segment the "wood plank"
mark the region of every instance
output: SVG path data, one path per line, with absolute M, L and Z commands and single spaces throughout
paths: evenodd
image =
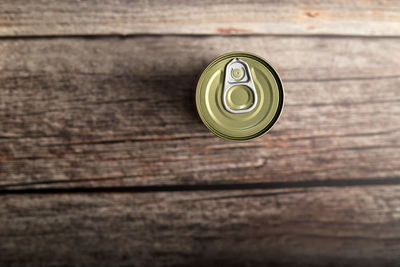
M 18 36 L 63 35 L 154 34 L 294 34 L 323 34 L 389 36 L 400 36 L 400 3 L 396 1 L 346 1 L 312 0 L 290 1 L 255 1 L 249 2 L 237 0 L 223 0 L 189 1 L 171 0 L 154 1 L 138 0 L 134 1 L 104 0 L 80 1 L 51 1 L 3 0 L 0 4 L 0 36 Z
M 263 265 L 284 266 L 396 266 L 400 264 L 400 226 L 399 222 L 400 186 L 386 187 L 332 188 L 264 190 L 227 192 L 148 193 L 140 194 L 108 194 L 22 195 L 0 195 L 0 265 L 37 266 L 44 264 L 58 266 L 73 265 L 178 266 L 259 266 Z
M 0 45 L 0 183 L 3 189 L 58 186 L 124 186 L 172 184 L 232 183 L 380 178 L 398 177 L 400 173 L 400 61 L 400 47 L 397 39 L 273 37 L 154 37 L 128 38 L 95 38 L 2 40 Z M 230 143 L 213 136 L 197 117 L 192 97 L 196 78 L 212 58 L 228 51 L 245 49 L 264 56 L 275 66 L 283 79 L 286 91 L 286 102 L 282 117 L 273 130 L 263 138 L 247 143 Z

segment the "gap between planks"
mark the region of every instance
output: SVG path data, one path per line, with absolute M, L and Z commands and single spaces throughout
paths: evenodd
M 324 180 L 295 181 L 287 182 L 271 182 L 249 183 L 225 184 L 199 184 L 195 185 L 183 184 L 152 185 L 148 186 L 123 186 L 101 187 L 88 188 L 88 187 L 54 188 L 20 189 L 4 189 L 2 188 L 22 186 L 27 184 L 14 184 L 4 185 L 0 187 L 0 195 L 21 194 L 70 194 L 93 193 L 143 193 L 166 192 L 209 191 L 222 191 L 255 190 L 262 189 L 266 190 L 289 189 L 329 188 L 330 187 L 354 187 L 377 186 L 395 186 L 400 185 L 400 177 L 387 177 L 383 179 L 378 177 L 374 178 L 345 179 L 335 180 L 328 179 Z M 34 183 L 29 183 L 33 185 Z
M 40 35 L 26 35 L 8 36 L 4 36 L 0 35 L 0 41 L 24 39 L 71 39 L 96 39 L 119 38 L 123 39 L 138 38 L 145 38 L 152 37 L 157 38 L 168 37 L 191 38 L 198 38 L 219 37 L 234 38 L 241 37 L 245 38 L 258 37 L 271 37 L 294 38 L 332 38 L 355 39 L 399 39 L 400 35 L 359 35 L 329 34 L 277 34 L 255 33 L 231 34 L 219 34 L 215 33 L 205 34 L 175 34 L 171 33 L 153 34 L 149 34 L 144 34 L 62 34 Z

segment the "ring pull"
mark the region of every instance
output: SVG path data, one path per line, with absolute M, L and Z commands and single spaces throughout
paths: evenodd
M 245 113 L 252 111 L 255 108 L 258 101 L 258 97 L 248 64 L 239 58 L 235 58 L 226 65 L 225 70 L 225 75 L 223 93 L 222 100 L 224 107 L 228 112 L 236 114 Z M 240 103 L 232 103 L 233 100 L 230 101 L 226 99 L 229 98 L 235 93 L 233 92 L 227 93 L 231 90 L 237 90 L 239 96 L 234 100 Z M 247 107 L 249 101 L 254 103 L 250 103 L 251 106 Z

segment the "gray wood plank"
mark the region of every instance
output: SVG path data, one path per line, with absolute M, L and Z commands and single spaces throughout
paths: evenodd
M 109 1 L 102 0 L 80 1 L 59 1 L 43 0 L 39 1 L 19 0 L 3 0 L 0 4 L 0 36 L 20 36 L 63 35 L 154 34 L 294 34 L 326 34 L 380 36 L 400 36 L 400 5 L 398 1 L 333 1 L 325 0 L 277 1 L 252 1 L 228 0 L 186 1 L 175 0 L 149 1 L 144 0 L 128 1 L 113 0 Z
M 130 38 L 9 40 L 0 41 L 0 52 L 5 56 L 0 59 L 0 184 L 3 189 L 38 187 L 110 186 L 174 184 L 231 183 L 379 178 L 380 179 L 398 177 L 400 173 L 400 104 L 400 51 L 397 39 L 264 37 L 213 37 L 205 38 L 183 37 L 138 37 Z M 247 143 L 230 143 L 213 136 L 197 117 L 193 100 L 193 90 L 197 77 L 210 60 L 224 52 L 244 49 L 263 55 L 274 65 L 282 76 L 286 91 L 286 103 L 283 114 L 275 128 L 263 138 Z
M 283 266 L 395 266 L 400 264 L 399 220 L 400 186 L 386 187 L 363 187 L 265 190 L 226 192 L 209 192 L 118 194 L 5 195 L 0 196 L 0 264 L 16 266 L 63 266 L 67 265 L 98 266 L 256 266 L 264 265 Z

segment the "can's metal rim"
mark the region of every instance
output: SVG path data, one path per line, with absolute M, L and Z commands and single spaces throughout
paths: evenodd
M 252 53 L 240 51 L 236 51 L 234 52 L 230 52 L 217 57 L 212 61 L 208 65 L 202 73 L 200 77 L 197 82 L 195 96 L 196 108 L 201 120 L 208 129 L 217 136 L 223 139 L 228 141 L 239 142 L 244 142 L 248 141 L 253 140 L 264 135 L 272 129 L 272 128 L 277 122 L 282 113 L 284 104 L 284 89 L 282 81 L 278 73 L 272 65 L 266 60 L 264 58 Z M 251 136 L 244 138 L 235 138 L 237 139 L 230 138 L 220 133 L 213 128 L 204 117 L 200 109 L 198 97 L 199 97 L 199 85 L 202 80 L 204 75 L 208 72 L 211 67 L 223 58 L 226 58 L 237 54 L 246 55 L 260 59 L 265 66 L 270 70 L 276 81 L 280 96 L 279 99 L 278 107 L 273 118 L 269 124 L 261 131 Z

